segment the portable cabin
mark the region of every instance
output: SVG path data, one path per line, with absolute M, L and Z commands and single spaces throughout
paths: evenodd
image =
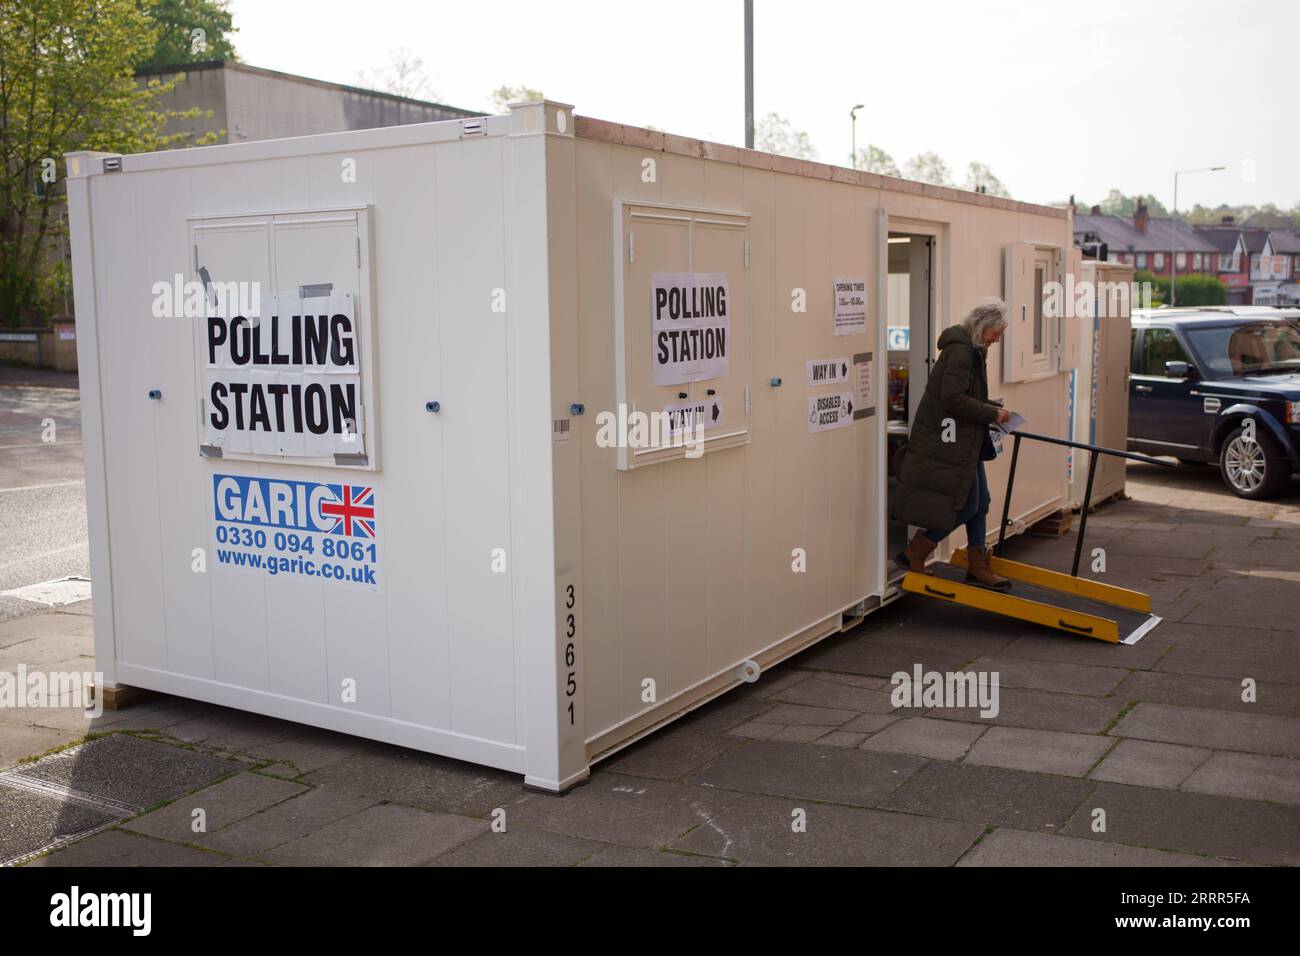
M 1069 385 L 1070 405 L 1070 430 L 1076 442 L 1119 449 L 1127 448 L 1129 396 L 1129 375 L 1132 348 L 1131 309 L 1140 291 L 1134 287 L 1134 270 L 1130 265 L 1086 258 L 1080 263 L 1076 293 L 1070 299 L 1071 307 L 1079 311 L 1077 329 L 1080 336 L 1078 368 L 1072 371 Z M 1112 456 L 1100 456 L 1097 461 L 1091 498 L 1092 508 L 1124 494 L 1126 461 Z M 1085 494 L 1089 464 L 1087 451 L 1071 450 L 1070 457 L 1071 506 L 1081 507 Z
M 991 390 L 1041 433 L 1067 435 L 1068 379 L 1081 339 L 1069 320 L 1044 314 L 1042 290 L 1069 269 L 1072 233 L 1069 212 L 577 117 L 568 104 L 520 103 L 498 116 L 135 155 L 69 154 L 68 163 L 97 659 L 106 697 L 148 688 L 515 771 L 532 786 L 557 792 L 586 777 L 593 762 L 900 597 L 900 571 L 888 560 L 905 530 L 889 524 L 889 458 L 915 409 L 938 335 L 984 296 L 1007 298 L 1011 328 L 990 357 Z M 1026 445 L 1010 510 L 1017 527 L 1069 506 L 1064 448 Z M 989 469 L 997 502 L 1007 456 Z

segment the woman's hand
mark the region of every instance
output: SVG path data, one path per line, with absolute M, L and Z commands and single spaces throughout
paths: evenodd
M 998 424 L 1002 424 L 1010 420 L 1011 412 L 1000 407 L 997 412 L 997 418 L 996 420 Z

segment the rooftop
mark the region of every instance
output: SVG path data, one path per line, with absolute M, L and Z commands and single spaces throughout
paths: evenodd
M 738 165 L 888 190 L 988 207 L 1066 219 L 1069 215 L 1069 208 L 1037 204 L 949 187 L 881 175 L 860 170 L 701 140 L 575 114 L 574 118 L 575 134 L 583 138 L 732 163 Z
M 1270 229 L 1269 238 L 1273 252 L 1277 254 L 1285 254 L 1300 255 L 1300 230 L 1290 229 Z
M 1242 232 L 1241 227 L 1230 225 L 1208 227 L 1200 226 L 1195 227 L 1200 235 L 1216 247 L 1220 253 L 1230 254 L 1235 251 Z
M 1128 218 L 1104 214 L 1076 213 L 1073 230 L 1076 235 L 1088 232 L 1094 233 L 1114 251 L 1133 252 L 1166 252 L 1170 250 L 1197 252 L 1216 252 L 1219 248 L 1183 219 L 1149 217 L 1146 233 L 1138 230 Z
M 256 67 L 234 60 L 214 60 L 208 61 L 144 68 L 136 72 L 136 77 L 159 77 L 226 69 L 361 95 L 374 97 L 394 102 L 434 108 L 467 118 L 486 115 L 481 111 L 468 110 L 439 103 L 399 95 L 379 90 L 325 81 L 299 75 Z

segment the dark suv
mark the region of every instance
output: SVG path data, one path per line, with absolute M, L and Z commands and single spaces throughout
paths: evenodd
M 1287 487 L 1292 473 L 1300 469 L 1300 318 L 1300 313 L 1265 308 L 1141 310 L 1133 312 L 1128 443 L 1129 450 L 1174 457 L 1186 462 L 1217 462 L 1225 482 L 1236 495 L 1253 500 L 1277 495 Z

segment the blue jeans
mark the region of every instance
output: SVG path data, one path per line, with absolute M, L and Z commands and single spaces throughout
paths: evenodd
M 958 526 L 964 524 L 967 534 L 968 546 L 984 546 L 986 535 L 986 521 L 991 499 L 983 460 L 979 461 L 976 475 L 967 502 L 958 514 L 953 528 L 942 531 L 924 530 L 925 537 L 937 545 Z

